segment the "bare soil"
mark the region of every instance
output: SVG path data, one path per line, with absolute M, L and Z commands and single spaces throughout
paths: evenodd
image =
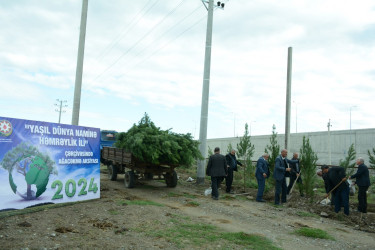
M 241 232 L 263 236 L 272 241 L 273 245 L 283 249 L 375 249 L 375 209 L 372 205 L 368 214 L 362 214 L 352 211 L 348 217 L 341 213 L 335 214 L 330 207 L 317 204 L 296 195 L 283 207 L 272 206 L 272 191 L 268 194 L 266 203 L 259 203 L 254 201 L 256 190 L 247 190 L 248 194 L 241 194 L 239 187 L 234 195 L 226 195 L 220 190 L 220 199 L 216 201 L 204 195 L 204 191 L 210 184 L 197 185 L 193 182 L 187 182 L 188 175 L 179 172 L 180 179 L 176 188 L 167 188 L 165 183 L 157 180 L 149 181 L 140 180 L 134 189 L 125 189 L 123 182 L 123 175 L 119 175 L 117 181 L 109 181 L 104 170 L 101 174 L 101 199 L 75 203 L 56 208 L 40 207 L 39 211 L 10 216 L 3 216 L 0 220 L 0 249 L 139 249 L 222 249 L 243 249 L 248 247 L 217 240 L 212 242 L 208 239 L 198 244 L 192 238 L 186 237 L 177 242 L 168 238 L 164 232 L 181 222 L 195 224 L 214 225 L 217 231 L 228 232 Z M 302 227 L 321 229 L 333 236 L 334 240 L 312 238 L 296 235 L 294 231 Z M 145 201 L 145 204 L 131 205 L 133 201 Z M 325 212 L 329 218 L 320 217 L 321 212 Z M 355 210 L 354 203 L 351 210 Z

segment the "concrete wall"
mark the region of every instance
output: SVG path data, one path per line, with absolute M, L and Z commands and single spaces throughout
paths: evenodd
M 338 165 L 340 159 L 344 159 L 347 155 L 347 152 L 351 144 L 354 143 L 355 149 L 358 157 L 363 157 L 365 161 L 365 164 L 369 166 L 368 159 L 367 150 L 371 151 L 375 146 L 375 129 L 358 129 L 356 130 L 351 130 L 331 131 L 331 153 L 332 165 Z M 303 135 L 310 139 L 310 143 L 313 150 L 318 154 L 318 164 L 328 164 L 329 160 L 328 149 L 328 132 L 309 132 L 307 133 L 293 133 L 290 135 L 289 150 L 288 157 L 292 158 L 292 152 L 299 152 L 302 145 Z M 228 138 L 208 139 L 206 144 L 213 150 L 216 146 L 220 147 L 223 154 L 226 153 L 230 142 L 235 150 L 241 138 L 238 137 L 232 137 Z M 251 136 L 251 142 L 255 147 L 255 151 L 253 160 L 257 160 L 262 154 L 267 144 L 270 144 L 269 140 L 272 135 L 263 135 L 259 136 Z M 285 134 L 278 134 L 277 140 L 282 149 L 284 148 L 285 142 Z

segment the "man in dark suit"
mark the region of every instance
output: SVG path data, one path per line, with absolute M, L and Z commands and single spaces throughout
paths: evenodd
M 344 206 L 344 214 L 349 215 L 349 186 L 346 180 L 346 177 L 345 168 L 341 167 L 332 167 L 328 169 L 323 169 L 323 173 L 327 173 L 328 175 L 328 187 L 329 185 L 328 191 L 329 193 L 332 189 L 334 194 L 334 203 L 335 207 L 334 211 L 337 213 L 341 210 L 341 206 Z M 337 187 L 334 191 L 333 188 Z M 328 194 L 325 196 L 328 197 Z
M 224 156 L 220 154 L 220 149 L 221 148 L 217 147 L 214 150 L 214 154 L 210 156 L 206 170 L 206 175 L 211 176 L 212 197 L 214 200 L 218 200 L 219 196 L 218 189 L 218 187 L 223 179 L 227 174 L 228 172 L 226 160 Z
M 237 160 L 235 155 L 235 151 L 233 148 L 230 153 L 229 153 L 225 156 L 228 168 L 228 175 L 225 177 L 226 181 L 226 192 L 229 193 L 233 193 L 232 189 L 233 177 L 234 171 L 237 171 L 237 165 L 243 166 L 242 165 L 242 163 Z
M 275 160 L 275 166 L 273 175 L 275 180 L 275 205 L 280 205 L 280 193 L 281 195 L 281 200 L 282 204 L 287 202 L 286 197 L 287 189 L 285 177 L 285 173 L 291 171 L 291 168 L 288 167 L 288 163 L 295 163 L 299 161 L 295 160 L 290 160 L 286 158 L 287 156 L 287 150 L 283 149 L 280 154 Z
M 293 158 L 290 160 L 298 160 L 298 162 L 294 163 L 290 163 L 289 166 L 291 167 L 290 176 L 290 182 L 287 189 L 287 195 L 289 195 L 292 188 L 298 176 L 297 184 L 301 198 L 303 196 L 303 192 L 302 181 L 300 174 L 300 166 L 298 156 L 299 156 L 297 152 L 294 153 L 293 154 Z
M 358 166 L 358 169 L 356 173 L 348 178 L 351 179 L 355 178 L 356 179 L 355 183 L 358 187 L 358 211 L 363 213 L 367 213 L 367 195 L 366 193 L 370 185 L 370 181 L 368 168 L 367 167 L 364 163 L 364 162 L 363 158 L 359 158 L 355 161 Z
M 269 154 L 265 153 L 258 159 L 257 163 L 256 168 L 255 178 L 256 177 L 258 185 L 258 191 L 256 199 L 257 202 L 265 202 L 264 198 L 263 200 L 263 195 L 264 191 L 266 178 L 268 178 L 270 174 L 269 169 L 268 162 Z

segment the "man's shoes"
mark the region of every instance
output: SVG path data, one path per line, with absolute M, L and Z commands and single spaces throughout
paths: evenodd
M 234 194 L 234 193 L 231 189 L 230 191 L 226 191 L 226 193 L 230 194 Z
M 220 198 L 216 197 L 212 197 L 213 200 L 218 200 Z
M 263 199 L 259 200 L 255 200 L 258 202 L 267 202 Z
M 304 197 L 304 194 L 300 194 L 300 197 Z

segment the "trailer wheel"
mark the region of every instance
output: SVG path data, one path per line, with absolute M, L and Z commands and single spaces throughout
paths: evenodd
M 165 182 L 166 180 L 167 187 L 176 187 L 177 185 L 177 175 L 176 171 L 171 172 L 173 173 L 166 173 L 164 177 L 165 177 Z
M 108 174 L 108 178 L 113 181 L 116 181 L 117 179 L 117 171 L 118 173 L 117 167 L 112 165 L 112 164 L 108 165 L 107 166 Z
M 133 188 L 135 185 L 135 176 L 134 171 L 127 171 L 126 173 L 125 171 L 125 176 L 124 181 L 125 187 L 129 188 Z

